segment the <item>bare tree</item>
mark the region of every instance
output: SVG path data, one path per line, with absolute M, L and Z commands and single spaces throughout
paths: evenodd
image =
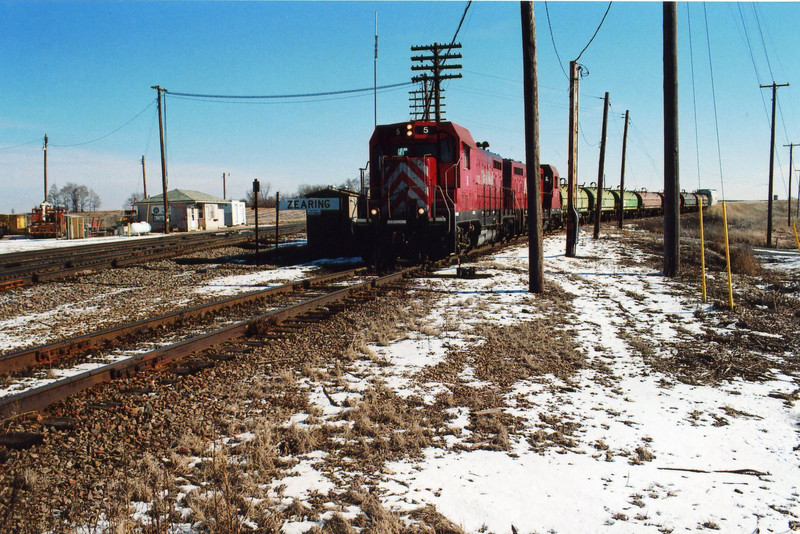
M 328 188 L 330 186 L 324 185 L 318 185 L 303 184 L 298 187 L 296 194 L 297 197 L 302 197 Z
M 144 198 L 143 193 L 132 193 L 123 204 L 123 208 L 128 209 L 133 209 L 139 200 Z
M 351 178 L 344 181 L 338 188 L 356 192 L 360 192 L 360 179 L 356 178 Z
M 269 182 L 260 182 L 260 191 L 258 194 L 258 207 L 275 207 L 275 197 L 270 197 L 271 185 Z M 251 188 L 246 194 L 244 201 L 246 205 L 252 208 L 255 206 L 256 194 Z
M 58 196 L 62 204 L 69 210 L 75 212 L 81 212 L 95 210 L 100 207 L 101 201 L 98 194 L 86 186 L 69 182 L 58 191 Z
M 60 191 L 55 183 L 50 188 L 48 192 L 46 200 L 53 206 L 59 206 L 63 204 L 63 202 Z

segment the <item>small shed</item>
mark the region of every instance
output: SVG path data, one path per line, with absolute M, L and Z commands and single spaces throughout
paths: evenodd
M 169 208 L 170 227 L 179 231 L 204 230 L 215 230 L 225 225 L 224 216 L 224 205 L 232 202 L 199 191 L 179 189 L 175 189 L 167 192 L 167 197 Z M 146 198 L 137 202 L 137 222 L 149 222 L 154 232 L 164 232 L 164 206 L 163 194 Z
M 308 209 L 306 213 L 307 241 L 309 249 L 315 254 L 323 256 L 345 256 L 352 255 L 355 249 L 354 232 L 354 226 L 357 215 L 357 206 L 358 194 L 345 189 L 330 188 L 308 194 L 304 198 L 323 199 L 338 199 L 338 208 L 333 210 L 317 209 Z
M 222 205 L 224 213 L 224 222 L 225 226 L 230 227 L 238 226 L 247 224 L 245 203 L 241 201 L 231 200 L 226 202 L 226 204 Z

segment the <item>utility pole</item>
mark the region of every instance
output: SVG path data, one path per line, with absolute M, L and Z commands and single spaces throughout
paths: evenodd
M 377 71 L 378 49 L 378 13 L 376 10 L 375 15 L 375 31 L 374 54 L 374 126 L 377 127 Z
M 412 52 L 417 51 L 427 51 L 433 55 L 427 56 L 413 56 L 411 59 L 416 62 L 431 62 L 427 65 L 412 65 L 412 71 L 430 71 L 433 76 L 433 83 L 435 118 L 436 122 L 441 122 L 442 118 L 441 107 L 441 83 L 443 80 L 461 78 L 461 74 L 441 74 L 445 70 L 461 69 L 461 64 L 451 65 L 444 65 L 445 61 L 449 59 L 459 59 L 463 56 L 457 53 L 451 53 L 450 50 L 461 48 L 461 44 L 452 43 L 448 45 L 436 43 L 432 45 L 411 47 Z M 417 83 L 427 80 L 427 75 L 412 77 L 412 82 Z
M 537 66 L 535 21 L 532 1 L 520 1 L 521 15 L 523 58 L 525 141 L 527 176 L 527 193 L 529 256 L 529 291 L 533 293 L 543 293 L 544 289 L 541 209 L 542 205 L 539 154 L 539 130 Z
M 679 243 L 680 229 L 679 208 L 680 198 L 679 169 L 678 120 L 677 19 L 677 4 L 673 2 L 663 2 L 663 80 L 664 102 L 664 277 L 676 277 L 680 271 L 680 256 Z
M 770 147 L 769 179 L 768 194 L 768 210 L 767 231 L 766 246 L 771 247 L 772 237 L 773 199 L 774 158 L 775 146 L 775 130 L 776 110 L 777 88 L 790 85 L 788 83 L 782 84 L 776 84 L 773 80 L 773 83 L 768 85 L 760 85 L 761 88 L 772 87 L 772 121 Z
M 167 173 L 165 149 L 164 126 L 162 115 L 162 92 L 167 92 L 160 85 L 150 87 L 157 90 L 158 98 L 158 109 L 159 131 L 160 139 L 162 182 L 164 217 L 164 234 L 170 234 L 169 205 L 167 191 Z
M 570 97 L 569 125 L 568 156 L 568 187 L 566 223 L 566 247 L 565 256 L 575 258 L 579 227 L 579 217 L 575 205 L 575 197 L 577 178 L 578 150 L 578 128 L 579 70 L 577 61 L 570 61 L 570 87 L 569 91 Z
M 46 133 L 44 136 L 43 159 L 44 157 L 44 202 L 47 202 L 48 188 L 47 160 L 48 137 Z
M 621 163 L 620 186 L 620 206 L 618 216 L 618 226 L 621 230 L 623 226 L 624 210 L 624 197 L 625 193 L 624 184 L 625 175 L 626 155 L 627 136 L 628 132 L 629 118 L 629 110 L 626 110 L 625 115 L 625 119 L 623 138 Z
M 277 254 L 279 243 L 279 237 L 280 233 L 279 229 L 280 209 L 280 193 L 276 191 L 276 212 L 275 235 L 275 250 Z
M 800 144 L 791 143 L 782 146 L 790 148 L 789 173 L 788 197 L 787 201 L 788 223 L 789 228 L 792 226 L 791 202 L 792 179 L 794 174 L 793 167 L 793 146 L 800 146 Z
M 599 234 L 602 207 L 604 166 L 606 143 L 607 129 L 607 123 L 609 104 L 609 93 L 605 91 L 603 118 L 598 171 L 597 186 L 597 192 L 595 200 L 595 215 L 593 239 L 599 239 Z
M 147 192 L 146 178 L 145 161 L 145 157 L 146 156 L 142 155 L 141 160 L 142 169 L 143 181 L 143 192 L 145 200 L 148 197 Z
M 224 171 L 222 175 L 223 187 L 223 199 L 227 199 L 226 186 L 226 174 Z
M 256 265 L 260 265 L 259 256 L 259 236 L 258 213 L 258 208 L 260 192 L 260 184 L 258 180 L 254 178 L 253 184 L 255 219 L 255 257 Z

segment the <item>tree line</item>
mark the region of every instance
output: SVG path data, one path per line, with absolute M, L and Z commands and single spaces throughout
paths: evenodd
M 62 206 L 73 212 L 80 212 L 95 211 L 99 209 L 101 205 L 101 200 L 98 194 L 93 190 L 84 185 L 68 182 L 64 187 L 60 188 L 54 184 L 49 189 L 46 200 L 51 204 L 55 206 Z
M 258 207 L 269 208 L 274 208 L 276 205 L 276 195 L 271 193 L 272 187 L 269 182 L 260 181 L 260 193 L 255 193 L 251 189 L 247 191 L 245 197 L 240 200 L 248 207 L 253 208 L 258 201 Z M 352 178 L 346 180 L 337 186 L 325 185 L 315 184 L 317 185 L 305 184 L 300 185 L 294 194 L 286 195 L 288 197 L 303 197 L 309 194 L 326 189 L 330 187 L 336 187 L 356 192 L 360 191 L 360 179 Z

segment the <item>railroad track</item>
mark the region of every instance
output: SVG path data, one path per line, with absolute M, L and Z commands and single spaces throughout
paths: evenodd
M 55 248 L 44 250 L 0 254 L 0 290 L 38 283 L 72 276 L 82 272 L 125 267 L 145 262 L 159 260 L 220 247 L 241 245 L 253 240 L 251 234 L 224 232 L 209 234 L 176 234 L 159 238 Z M 281 233 L 287 234 L 295 233 L 304 229 L 306 225 L 299 223 L 281 227 Z M 275 227 L 260 229 L 264 238 L 274 237 Z
M 345 287 L 330 285 L 357 276 L 359 270 L 351 270 L 301 281 L 208 304 L 55 343 L 1 356 L 2 369 L 9 372 L 85 353 L 92 348 L 135 334 L 146 332 L 166 325 L 171 328 L 191 317 L 195 318 L 217 314 L 222 310 L 230 310 L 250 306 L 267 297 L 282 294 L 293 295 L 292 303 L 253 316 L 251 308 L 232 319 L 216 320 L 199 331 L 196 325 L 185 328 L 180 338 L 145 352 L 140 352 L 48 384 L 24 390 L 0 399 L 0 422 L 25 413 L 41 410 L 52 404 L 98 384 L 132 376 L 139 372 L 156 368 L 229 341 L 239 339 L 255 331 L 261 335 L 293 318 L 313 315 L 314 311 L 324 307 L 336 307 L 357 295 L 368 296 L 380 288 L 418 272 L 423 267 L 412 267 L 389 275 L 370 278 Z

